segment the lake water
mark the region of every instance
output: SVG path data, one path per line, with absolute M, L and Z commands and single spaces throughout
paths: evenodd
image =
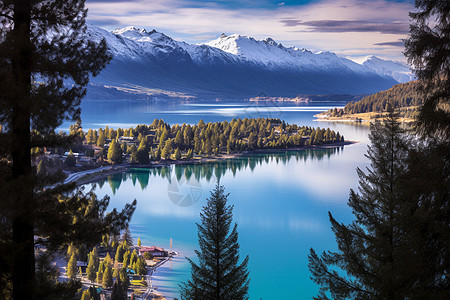
M 219 103 L 182 103 L 166 105 L 150 102 L 133 102 L 101 101 L 103 102 L 84 102 L 82 116 L 84 129 L 103 127 L 107 124 L 111 127 L 126 127 L 152 122 L 154 118 L 161 118 L 170 123 L 195 123 L 202 119 L 206 122 L 228 120 L 238 117 L 278 117 L 291 123 L 319 127 L 329 127 L 340 132 L 347 139 L 360 141 L 359 143 L 339 148 L 280 152 L 275 154 L 260 154 L 202 165 L 178 166 L 148 169 L 138 169 L 113 175 L 97 184 L 97 195 L 111 195 L 110 207 L 120 207 L 136 198 L 139 204 L 131 222 L 131 229 L 135 242 L 139 236 L 145 245 L 155 245 L 169 248 L 169 239 L 173 238 L 173 249 L 181 254 L 156 271 L 153 284 L 169 298 L 178 297 L 178 284 L 188 278 L 190 270 L 185 256 L 194 257 L 194 250 L 198 248 L 196 222 L 200 222 L 199 214 L 218 178 L 229 194 L 229 203 L 234 205 L 234 220 L 238 225 L 241 258 L 249 254 L 250 286 L 250 299 L 309 299 L 317 293 L 317 286 L 311 281 L 307 265 L 307 256 L 312 246 L 318 252 L 337 249 L 328 218 L 329 210 L 337 220 L 347 223 L 352 220 L 351 210 L 346 205 L 350 188 L 357 188 L 356 167 L 364 168 L 368 164 L 364 155 L 366 151 L 368 128 L 363 126 L 314 121 L 314 114 L 346 103 L 321 102 L 298 105 Z

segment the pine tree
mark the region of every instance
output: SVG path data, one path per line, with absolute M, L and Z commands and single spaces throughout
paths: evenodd
M 138 239 L 137 244 L 139 248 L 140 246 L 141 248 L 142 244 L 140 237 L 138 237 Z
M 370 161 L 370 168 L 366 174 L 358 168 L 357 172 L 359 177 L 359 194 L 351 189 L 348 203 L 357 219 L 349 225 L 339 224 L 329 212 L 331 225 L 339 248 L 338 252 L 323 252 L 320 258 L 312 248 L 309 257 L 309 267 L 313 281 L 321 286 L 319 294 L 315 299 L 329 299 L 327 293 L 331 294 L 331 299 L 406 299 L 405 284 L 408 280 L 408 275 L 405 271 L 404 252 L 408 245 L 404 234 L 406 229 L 404 225 L 409 216 L 404 209 L 405 203 L 405 195 L 403 182 L 406 174 L 409 143 L 404 131 L 400 126 L 395 113 L 390 109 L 389 116 L 383 125 L 377 122 L 372 126 L 369 137 L 371 141 L 367 156 Z
M 128 250 L 124 253 L 123 260 L 123 267 L 126 268 L 129 264 L 129 260 L 131 255 L 130 250 Z
M 77 262 L 75 253 L 72 253 L 72 254 L 68 262 L 66 270 L 66 274 L 69 279 L 73 279 L 76 278 L 77 270 Z
M 109 146 L 108 152 L 107 154 L 107 158 L 109 162 L 114 164 L 123 162 L 122 161 L 122 152 L 119 144 L 116 140 L 112 140 Z
M 96 277 L 96 264 L 93 252 L 91 252 L 91 253 L 89 256 L 89 260 L 88 265 L 86 271 L 88 279 L 92 282 L 95 281 Z
M 172 145 L 172 140 L 170 139 L 165 142 L 165 145 L 161 153 L 161 157 L 167 160 L 168 159 L 169 159 L 171 154 L 173 150 Z
M 415 5 L 416 11 L 409 14 L 413 22 L 410 26 L 410 36 L 405 42 L 405 53 L 418 79 L 424 99 L 424 103 L 420 110 L 419 118 L 419 129 L 423 132 L 430 134 L 439 134 L 445 136 L 448 140 L 450 137 L 450 63 L 448 58 L 449 54 L 450 40 L 450 1 L 432 0 L 416 0 Z
M 84 1 L 71 0 L 63 1 L 50 0 L 46 1 L 17 0 L 0 2 L 1 16 L 0 80 L 0 108 L 1 122 L 3 126 L 2 139 L 8 140 L 9 145 L 0 150 L 0 161 L 7 157 L 8 164 L 2 164 L 0 174 L 11 174 L 0 181 L 0 193 L 4 196 L 0 204 L 0 213 L 12 233 L 10 249 L 14 249 L 11 263 L 0 265 L 0 274 L 8 276 L 9 285 L 13 287 L 12 295 L 13 299 L 33 299 L 39 287 L 35 281 L 35 254 L 34 250 L 35 236 L 46 237 L 47 251 L 53 251 L 58 246 L 67 246 L 69 239 L 81 244 L 84 240 L 96 238 L 97 233 L 106 229 L 97 229 L 84 236 L 84 232 L 79 230 L 87 229 L 93 222 L 88 219 L 97 218 L 96 227 L 102 227 L 104 218 L 102 210 L 93 212 L 77 219 L 86 222 L 73 224 L 69 228 L 68 223 L 75 221 L 71 216 L 81 209 L 85 202 L 62 201 L 57 197 L 58 190 L 46 189 L 45 193 L 41 193 L 40 181 L 39 177 L 35 178 L 31 166 L 31 149 L 37 147 L 66 146 L 76 138 L 72 135 L 59 138 L 52 132 L 65 120 L 79 120 L 79 105 L 90 77 L 97 75 L 99 71 L 105 67 L 110 58 L 105 40 L 98 43 L 88 40 L 84 34 L 86 30 L 85 22 L 87 11 L 84 6 Z M 66 229 L 65 235 L 60 233 Z M 85 199 L 91 198 L 83 195 Z
M 84 290 L 81 297 L 81 300 L 91 300 L 91 294 L 89 290 L 88 288 L 88 290 Z
M 181 150 L 180 152 L 179 148 L 176 148 L 174 155 L 174 156 L 176 160 L 180 160 L 181 158 Z
M 99 135 L 97 141 L 97 146 L 103 148 L 106 141 L 105 135 L 103 130 L 99 129 Z
M 123 255 L 125 252 L 124 244 L 122 242 L 117 248 L 115 256 L 115 261 L 121 263 L 123 260 Z
M 199 264 L 194 263 L 191 259 L 187 258 L 191 266 L 191 279 L 181 285 L 181 293 L 182 299 L 247 299 L 249 286 L 249 273 L 247 269 L 248 261 L 248 255 L 239 265 L 239 250 L 237 224 L 232 227 L 232 213 L 233 207 L 227 204 L 228 198 L 224 191 L 224 187 L 217 184 L 200 215 L 201 219 L 201 224 L 197 224 L 200 251 L 195 250 L 199 260 Z
M 107 266 L 105 272 L 103 273 L 102 282 L 103 286 L 108 287 L 112 287 L 113 283 L 112 269 L 111 266 Z
M 99 270 L 97 273 L 96 281 L 98 284 L 102 284 L 103 278 L 103 271 Z
M 127 300 L 127 290 L 120 279 L 114 283 L 111 295 L 111 300 Z
M 132 238 L 130 230 L 128 226 L 127 226 L 124 231 L 122 235 L 121 240 L 127 247 L 133 246 L 133 238 Z

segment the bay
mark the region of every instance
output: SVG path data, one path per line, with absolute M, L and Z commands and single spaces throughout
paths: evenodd
M 108 194 L 111 198 L 110 207 L 120 207 L 136 198 L 139 204 L 131 222 L 131 229 L 135 242 L 139 236 L 145 245 L 155 245 L 169 248 L 169 239 L 173 238 L 173 249 L 180 253 L 173 261 L 158 269 L 153 279 L 155 285 L 168 298 L 178 297 L 178 284 L 189 277 L 189 266 L 184 257 L 195 257 L 194 249 L 198 249 L 196 224 L 201 209 L 218 178 L 229 194 L 229 201 L 234 207 L 234 219 L 238 224 L 240 251 L 242 257 L 250 255 L 250 299 L 310 299 L 317 291 L 317 286 L 311 281 L 307 266 L 307 255 L 312 246 L 317 252 L 336 249 L 336 244 L 328 221 L 328 210 L 340 221 L 348 224 L 352 219 L 351 211 L 346 205 L 350 188 L 357 188 L 356 167 L 364 168 L 368 163 L 364 155 L 366 151 L 368 128 L 363 126 L 314 121 L 314 114 L 344 104 L 333 102 L 303 103 L 298 105 L 273 103 L 236 103 L 206 102 L 165 104 L 156 102 L 116 101 L 93 101 L 83 103 L 82 119 L 84 128 L 113 127 L 127 127 L 152 122 L 154 118 L 161 118 L 170 123 L 197 123 L 201 118 L 206 122 L 229 120 L 239 117 L 276 117 L 292 123 L 317 127 L 329 127 L 343 134 L 346 139 L 358 141 L 358 143 L 338 148 L 279 152 L 270 154 L 259 154 L 202 165 L 180 166 L 146 169 L 136 169 L 112 175 L 96 183 L 96 191 L 98 195 Z

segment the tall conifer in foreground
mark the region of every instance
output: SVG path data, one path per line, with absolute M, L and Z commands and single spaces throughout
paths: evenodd
M 2 223 L 0 236 L 0 298 L 29 299 L 44 299 L 47 292 L 35 283 L 35 243 L 45 245 L 49 253 L 72 242 L 76 245 L 97 243 L 100 236 L 107 232 L 116 232 L 124 228 L 134 210 L 135 204 L 129 205 L 121 212 L 115 210 L 106 214 L 109 198 L 97 199 L 94 193 L 85 194 L 80 191 L 70 194 L 68 186 L 56 185 L 52 188 L 47 188 L 61 178 L 42 177 L 36 176 L 31 164 L 31 148 L 66 146 L 78 138 L 72 135 L 68 139 L 59 137 L 53 132 L 65 120 L 77 120 L 80 114 L 79 104 L 86 91 L 90 76 L 95 76 L 105 67 L 110 58 L 105 40 L 98 43 L 88 40 L 85 35 L 87 10 L 83 0 L 58 1 L 54 0 L 8 0 L 0 2 L 0 114 L 0 121 L 3 130 L 0 134 L 0 193 L 2 197 L 0 204 L 0 218 Z M 34 240 L 37 236 L 45 239 Z
M 224 187 L 217 184 L 201 213 L 201 224 L 197 224 L 198 230 L 198 236 L 200 251 L 195 251 L 199 260 L 198 264 L 187 258 L 191 266 L 191 279 L 181 285 L 181 299 L 248 299 L 249 280 L 248 261 L 248 255 L 239 265 L 239 250 L 237 224 L 232 227 L 232 214 L 233 206 L 227 204 L 228 198 L 228 194 L 224 194 Z
M 376 123 L 371 128 L 370 138 L 371 142 L 366 156 L 370 159 L 370 168 L 365 172 L 358 168 L 357 172 L 359 177 L 359 193 L 351 190 L 348 204 L 352 209 L 356 219 L 349 225 L 338 223 L 329 212 L 331 225 L 337 241 L 339 250 L 335 252 L 324 252 L 320 256 L 311 248 L 309 258 L 309 267 L 313 281 L 321 286 L 319 295 L 313 299 L 329 299 L 327 294 L 331 295 L 331 299 L 405 299 L 405 285 L 408 281 L 408 275 L 405 271 L 404 249 L 408 249 L 407 240 L 404 236 L 405 226 L 408 222 L 408 213 L 405 209 L 405 199 L 403 182 L 406 171 L 409 144 L 394 112 L 390 109 L 388 117 L 384 124 Z
M 424 99 L 424 103 L 420 110 L 419 121 L 416 130 L 420 139 L 416 148 L 411 151 L 408 176 L 408 194 L 417 201 L 411 202 L 409 208 L 413 215 L 413 220 L 416 225 L 412 226 L 408 236 L 411 242 L 411 248 L 418 249 L 412 253 L 407 253 L 408 261 L 409 271 L 415 275 L 414 279 L 409 283 L 414 289 L 414 295 L 416 299 L 450 299 L 450 62 L 449 58 L 450 40 L 450 2 L 438 0 L 415 0 L 416 11 L 410 14 L 412 21 L 409 38 L 405 42 L 405 54 L 420 83 Z

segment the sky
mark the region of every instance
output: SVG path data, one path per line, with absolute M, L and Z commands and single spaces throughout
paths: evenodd
M 203 43 L 219 37 L 222 33 L 247 35 L 259 39 L 270 37 L 286 46 L 294 46 L 314 51 L 331 51 L 341 56 L 360 62 L 367 56 L 373 55 L 386 59 L 404 61 L 402 39 L 407 38 L 409 29 L 409 18 L 408 13 L 414 9 L 413 0 L 239 0 L 224 1 L 220 0 L 203 1 L 197 0 L 134 0 L 130 1 L 116 0 L 87 0 L 86 5 L 88 9 L 88 23 L 110 30 L 130 26 L 134 26 L 150 30 L 155 29 L 177 40 L 192 43 Z

